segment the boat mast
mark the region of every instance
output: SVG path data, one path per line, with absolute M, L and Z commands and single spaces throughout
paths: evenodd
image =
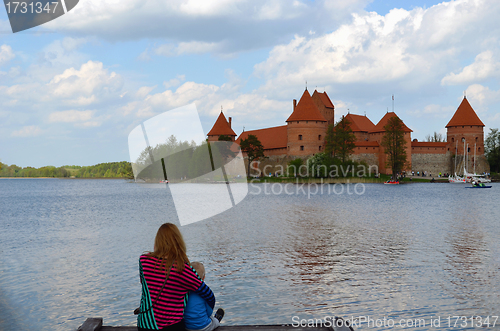
M 464 152 L 463 150 L 464 156 L 463 160 L 464 170 L 464 177 L 466 177 L 466 148 L 465 150 L 466 146 L 465 139 L 464 137 Z
M 458 148 L 458 140 L 456 141 L 455 156 L 455 162 L 454 166 L 455 178 L 457 174 L 456 171 L 456 164 L 457 160 Z
M 475 163 L 476 165 L 476 144 L 475 142 L 474 149 L 474 157 L 473 162 L 474 170 L 474 174 L 476 174 Z

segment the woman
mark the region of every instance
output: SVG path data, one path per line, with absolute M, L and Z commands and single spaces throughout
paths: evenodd
M 183 313 L 189 291 L 194 291 L 204 299 L 213 308 L 215 304 L 215 296 L 211 290 L 197 274 L 190 265 L 186 252 L 186 246 L 179 230 L 175 224 L 165 223 L 159 229 L 155 238 L 154 251 L 140 256 L 139 265 L 140 278 L 142 285 L 142 293 L 137 324 L 139 330 L 155 330 L 184 331 Z

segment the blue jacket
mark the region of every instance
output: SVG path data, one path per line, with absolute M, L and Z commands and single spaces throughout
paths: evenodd
M 188 296 L 188 300 L 184 312 L 184 320 L 186 329 L 195 330 L 200 330 L 211 324 L 211 317 L 213 310 L 207 302 L 197 294 L 191 291 Z

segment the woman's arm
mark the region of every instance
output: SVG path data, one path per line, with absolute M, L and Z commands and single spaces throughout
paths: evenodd
M 195 294 L 196 293 L 205 300 L 212 309 L 214 308 L 215 304 L 215 298 L 214 294 L 210 288 L 204 283 L 206 282 L 202 282 L 202 283 L 198 290 L 195 291 Z

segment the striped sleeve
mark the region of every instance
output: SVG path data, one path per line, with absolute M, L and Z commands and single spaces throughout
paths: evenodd
M 213 310 L 215 303 L 215 296 L 212 291 L 199 276 L 194 268 L 188 264 L 186 264 L 185 270 L 183 273 L 185 279 L 192 282 L 191 286 L 188 286 L 187 289 L 191 291 L 194 291 L 208 303 Z
M 214 294 L 210 288 L 204 283 L 206 282 L 202 282 L 202 283 L 198 290 L 195 291 L 195 294 L 196 293 L 206 301 L 212 309 L 215 307 L 215 298 Z

